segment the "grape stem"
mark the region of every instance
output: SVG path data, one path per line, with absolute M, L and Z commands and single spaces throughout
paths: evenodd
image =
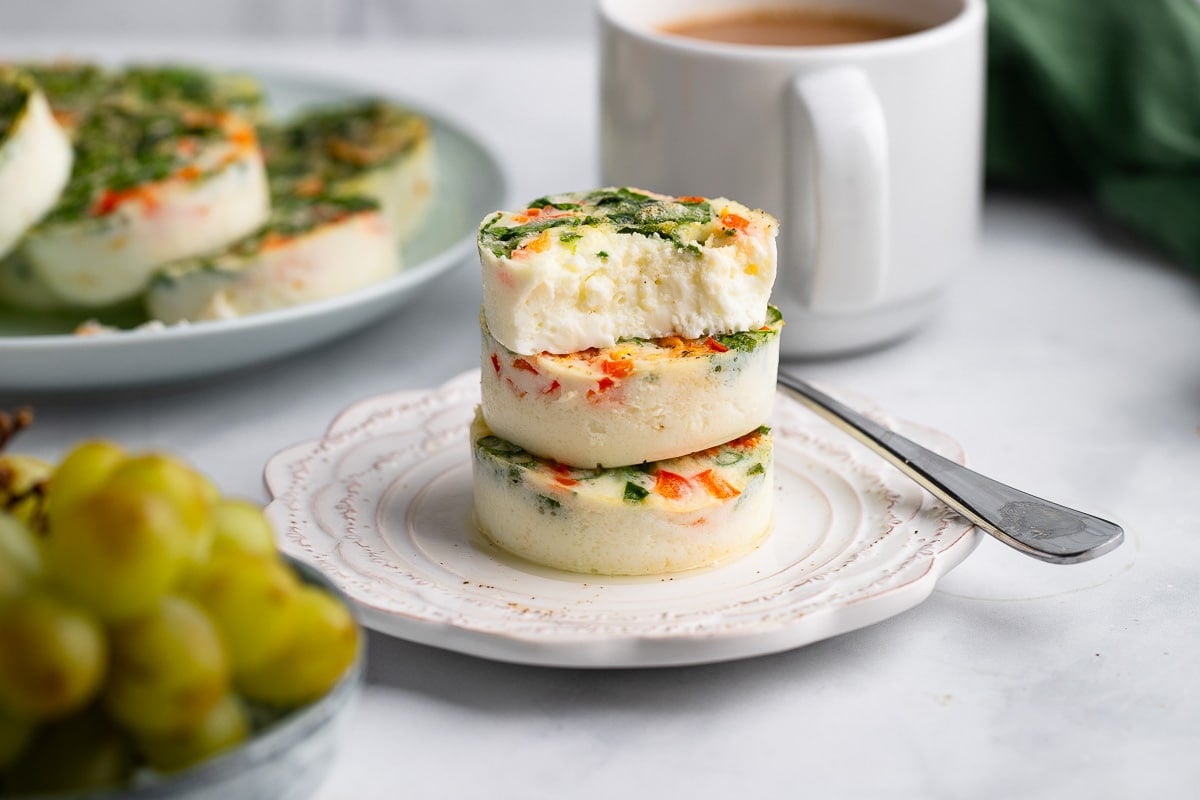
M 17 490 L 18 481 L 20 477 L 16 468 L 4 458 L 0 456 L 0 511 L 11 511 L 30 497 L 43 498 L 45 490 L 45 481 L 38 480 L 22 492 Z M 19 432 L 31 426 L 34 418 L 32 409 L 20 408 L 14 413 L 0 411 L 0 454 L 2 454 L 9 443 Z
M 0 410 L 0 451 L 4 450 L 12 439 L 22 430 L 31 426 L 34 418 L 32 409 L 25 407 L 11 413 Z

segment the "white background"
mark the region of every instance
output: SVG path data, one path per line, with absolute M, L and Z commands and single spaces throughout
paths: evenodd
M 0 35 L 13 39 L 26 35 L 128 35 L 247 36 L 273 38 L 295 36 L 355 40 L 399 39 L 430 36 L 479 38 L 508 37 L 517 46 L 527 38 L 589 37 L 594 29 L 592 4 L 586 0 L 339 0 L 204 0 L 195 3 L 176 0 L 0 0 Z

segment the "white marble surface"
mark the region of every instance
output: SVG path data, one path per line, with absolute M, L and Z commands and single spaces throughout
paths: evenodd
M 866 394 L 899 416 L 949 431 L 964 445 L 973 466 L 1000 479 L 1117 520 L 1128 528 L 1128 543 L 1102 560 L 1075 567 L 1044 566 L 988 540 L 918 608 L 869 628 L 791 652 L 747 661 L 677 669 L 579 672 L 493 663 L 372 635 L 368 685 L 320 799 L 416 797 L 751 797 L 1054 798 L 1194 797 L 1200 782 L 1200 685 L 1194 666 L 1200 656 L 1200 527 L 1194 505 L 1200 468 L 1200 282 L 1132 243 L 1077 204 L 994 195 L 987 200 L 981 256 L 962 275 L 936 321 L 898 346 L 852 358 L 793 365 L 800 374 Z M 277 449 L 317 435 L 341 408 L 368 395 L 440 382 L 474 363 L 479 294 L 474 266 L 468 262 L 393 317 L 350 337 L 270 366 L 185 385 L 86 395 L 4 395 L 0 405 L 35 403 L 39 421 L 21 448 L 53 457 L 80 436 L 110 436 L 132 447 L 165 446 L 184 454 L 228 491 L 265 501 L 261 466 Z M 337 74 L 391 90 L 446 114 L 493 148 L 509 170 L 514 200 L 596 183 L 594 52 L 580 44 L 515 47 L 505 43 L 365 45 L 344 49 L 330 42 L 0 41 L 0 54 L 61 53 L 108 56 L 181 57 Z

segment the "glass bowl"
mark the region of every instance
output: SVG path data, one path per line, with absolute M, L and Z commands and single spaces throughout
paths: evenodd
M 167 774 L 151 773 L 137 775 L 131 785 L 100 790 L 15 796 L 13 800 L 170 800 L 300 800 L 311 797 L 321 785 L 332 766 L 341 727 L 362 687 L 366 652 L 366 634 L 359 623 L 359 647 L 356 660 L 333 688 L 323 697 L 308 705 L 286 713 L 255 732 L 248 740 L 236 747 L 180 772 Z M 337 596 L 353 614 L 355 610 L 349 599 L 316 569 L 281 553 L 305 583 L 317 585 Z

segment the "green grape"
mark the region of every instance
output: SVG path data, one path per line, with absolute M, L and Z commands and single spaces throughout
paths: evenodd
M 37 484 L 48 479 L 54 471 L 53 465 L 46 461 L 31 455 L 15 453 L 0 453 L 0 503 L 6 504 L 35 488 Z
M 135 762 L 132 744 L 102 712 L 94 708 L 50 724 L 36 733 L 26 749 L 10 769 L 6 788 L 17 794 L 92 790 L 119 786 L 128 782 L 133 772 Z
M 219 495 L 211 482 L 181 462 L 167 455 L 156 453 L 147 453 L 128 458 L 115 469 L 104 483 L 105 488 L 115 491 L 156 492 L 175 506 L 192 542 L 192 559 L 198 563 L 207 559 L 212 541 L 212 506 Z
M 71 713 L 87 705 L 100 689 L 107 665 L 107 644 L 102 626 L 91 615 L 45 592 L 34 592 L 12 600 L 0 610 L 0 708 L 15 716 L 33 719 L 49 719 Z
M 38 543 L 33 533 L 13 516 L 0 512 L 0 603 L 25 593 L 36 583 L 42 572 L 42 557 Z
M 267 556 L 232 550 L 213 554 L 211 559 L 188 584 L 188 592 L 208 614 L 221 633 L 235 675 L 255 667 L 270 658 L 287 644 L 295 629 L 300 584 L 289 567 L 273 555 Z
M 44 505 L 44 494 L 38 488 L 50 478 L 54 467 L 49 463 L 33 456 L 21 454 L 0 454 L 0 511 L 6 510 L 24 524 L 39 530 L 43 527 Z
M 33 731 L 33 725 L 30 721 L 0 713 L 0 772 L 8 768 L 21 755 L 31 738 Z
M 217 502 L 213 508 L 214 536 L 213 549 L 214 553 L 226 550 L 242 550 L 255 553 L 272 554 L 276 551 L 274 532 L 260 507 L 246 500 L 227 498 Z
M 297 619 L 295 635 L 283 650 L 253 670 L 237 676 L 235 685 L 247 698 L 270 705 L 286 707 L 300 706 L 319 698 L 333 686 L 354 661 L 359 647 L 357 626 L 350 612 L 337 598 L 313 586 L 301 586 L 297 604 Z
M 69 453 L 58 466 L 50 478 L 46 501 L 46 509 L 51 527 L 62 512 L 79 500 L 89 495 L 99 487 L 126 457 L 123 449 L 110 442 L 96 440 L 82 443 Z
M 207 615 L 191 601 L 169 594 L 148 614 L 110 627 L 111 667 L 104 693 L 104 703 L 111 715 L 124 727 L 143 736 L 165 735 L 195 726 L 229 690 L 229 666 L 219 634 Z
M 127 459 L 108 478 L 105 486 L 127 488 L 133 491 L 160 493 L 178 507 L 182 520 L 194 536 L 211 535 L 212 519 L 212 504 L 216 503 L 218 493 L 210 481 L 183 463 L 161 453 L 144 453 Z
M 250 722 L 244 705 L 234 694 L 230 693 L 221 698 L 197 724 L 174 733 L 156 737 L 138 737 L 137 744 L 150 765 L 160 771 L 176 771 L 193 765 L 244 741 L 250 733 Z
M 46 544 L 47 569 L 49 576 L 65 593 L 93 610 L 106 621 L 127 619 L 148 612 L 168 590 L 175 586 L 191 554 L 191 538 L 175 506 L 159 493 L 106 485 L 67 507 L 53 520 Z

